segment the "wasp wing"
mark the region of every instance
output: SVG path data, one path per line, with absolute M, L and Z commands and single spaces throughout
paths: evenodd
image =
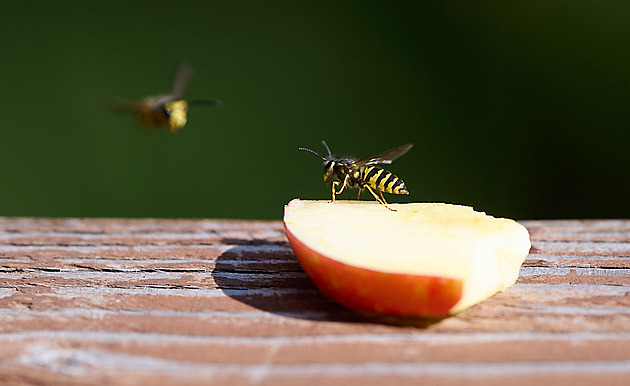
M 359 160 L 355 164 L 359 166 L 365 165 L 386 164 L 390 164 L 396 159 L 400 157 L 406 153 L 412 148 L 413 144 L 405 144 L 375 155 L 372 155 Z
M 176 99 L 180 99 L 183 95 L 183 93 L 192 74 L 192 67 L 186 63 L 181 63 L 174 75 L 173 82 L 172 90 L 170 95 Z

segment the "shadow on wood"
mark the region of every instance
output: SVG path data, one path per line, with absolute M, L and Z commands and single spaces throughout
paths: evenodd
M 261 239 L 223 239 L 221 243 L 234 246 L 218 256 L 212 275 L 219 289 L 232 298 L 257 309 L 289 317 L 310 320 L 355 323 L 372 323 L 423 328 L 431 326 L 445 318 L 404 318 L 400 317 L 362 314 L 347 309 L 330 300 L 318 290 L 302 269 L 286 241 L 272 241 Z

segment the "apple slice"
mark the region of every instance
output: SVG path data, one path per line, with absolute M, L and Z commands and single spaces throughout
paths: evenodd
M 526 228 L 512 220 L 492 217 L 482 212 L 476 212 L 470 207 L 440 203 L 389 204 L 395 211 L 388 210 L 377 202 L 363 201 L 307 201 L 295 199 L 285 206 L 284 224 L 287 237 L 297 258 L 310 278 L 328 297 L 353 310 L 364 312 L 408 316 L 443 316 L 461 311 L 514 284 L 518 277 L 519 269 L 530 249 L 529 235 Z

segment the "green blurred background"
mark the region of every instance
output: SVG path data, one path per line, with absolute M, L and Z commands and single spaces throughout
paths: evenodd
M 283 207 L 291 198 L 328 199 L 331 191 L 323 182 L 321 161 L 297 149 L 300 145 L 324 153 L 320 140 L 325 139 L 335 153 L 361 157 L 412 141 L 416 146 L 388 168 L 404 179 L 412 195 L 406 197 L 387 195 L 389 202 L 436 201 L 465 204 L 494 215 L 523 219 L 630 217 L 628 199 L 630 96 L 630 2 L 580 1 L 511 2 L 339 1 L 286 1 L 16 2 L 4 5 L 0 21 L 0 216 L 88 216 L 280 219 Z M 169 90 L 171 75 L 180 59 L 190 63 L 195 71 L 184 97 L 221 99 L 224 108 L 193 107 L 188 126 L 178 133 L 141 131 L 132 117 L 109 112 L 101 102 L 113 98 L 133 100 Z M 355 199 L 357 190 L 342 194 L 342 198 Z

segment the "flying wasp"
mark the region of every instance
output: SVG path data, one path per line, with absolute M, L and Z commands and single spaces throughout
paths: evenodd
M 189 106 L 196 105 L 209 105 L 217 107 L 222 105 L 221 101 L 209 100 L 197 100 L 187 101 L 182 98 L 184 90 L 192 73 L 192 68 L 186 63 L 180 65 L 175 73 L 172 85 L 172 91 L 168 94 L 163 94 L 147 97 L 138 102 L 116 102 L 109 104 L 115 109 L 119 111 L 131 113 L 135 115 L 143 127 L 149 129 L 156 129 L 165 128 L 174 133 L 183 128 L 187 123 Z
M 359 187 L 358 200 L 363 189 L 367 189 L 377 201 L 391 211 L 396 211 L 389 207 L 383 196 L 383 192 L 395 194 L 409 194 L 403 181 L 392 173 L 374 165 L 381 164 L 390 164 L 395 160 L 409 151 L 414 144 L 405 144 L 375 155 L 369 156 L 358 160 L 348 157 L 337 157 L 333 156 L 326 142 L 322 142 L 328 154 L 325 158 L 311 149 L 299 148 L 299 150 L 310 152 L 323 160 L 324 166 L 324 179 L 326 183 L 332 182 L 332 203 L 336 195 L 342 193 L 346 187 Z M 341 184 L 341 188 L 337 192 L 337 187 Z

